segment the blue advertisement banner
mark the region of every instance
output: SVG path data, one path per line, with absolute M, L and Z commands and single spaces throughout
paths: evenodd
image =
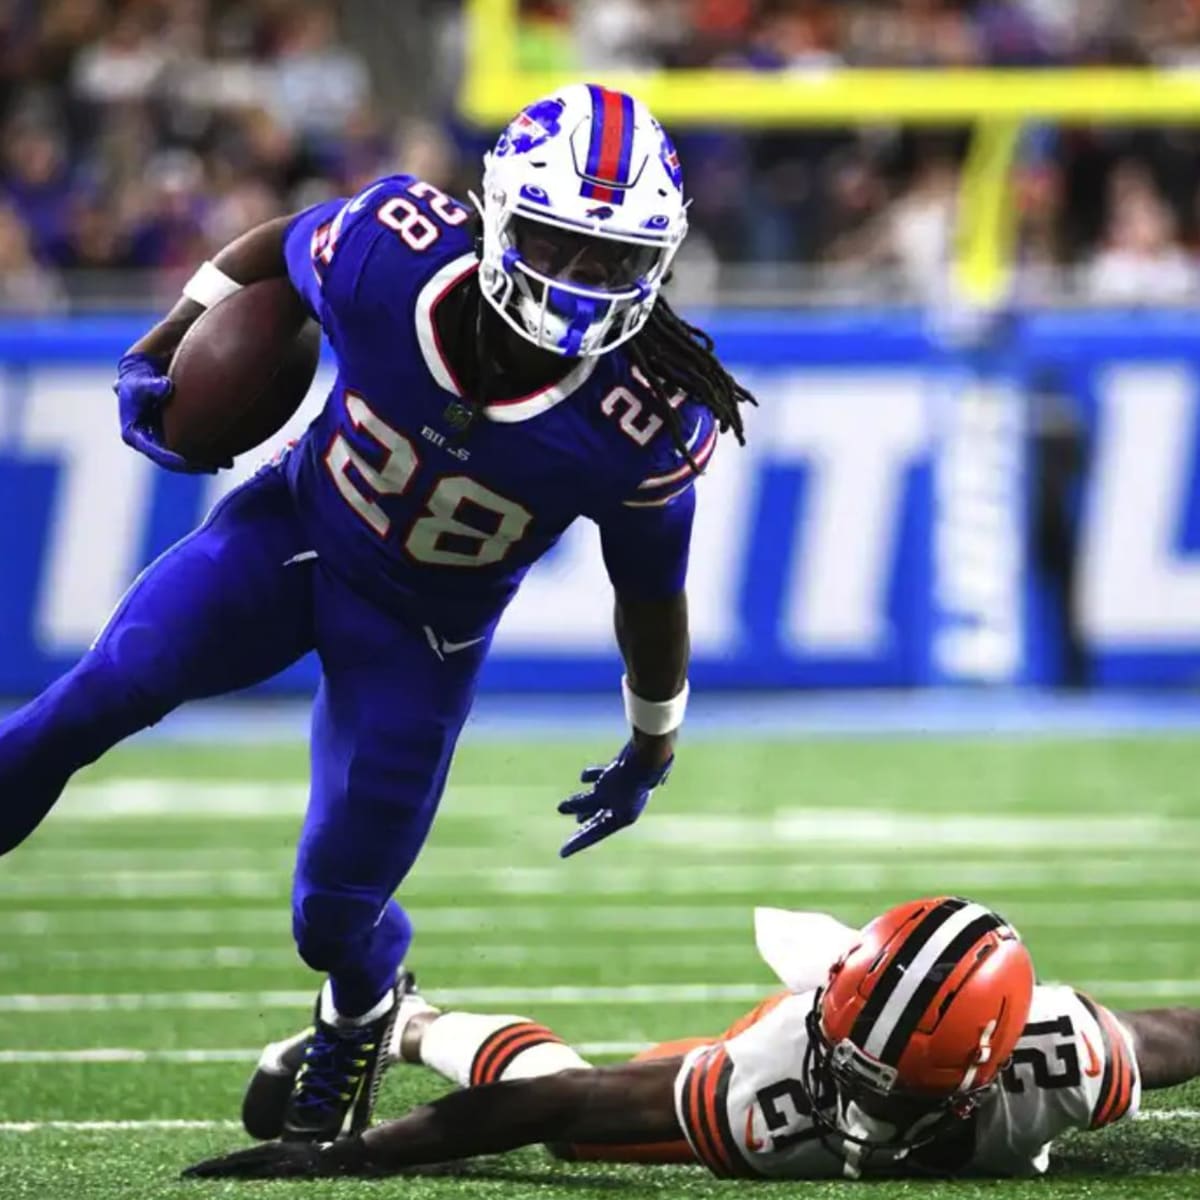
M 728 364 L 759 394 L 760 407 L 748 416 L 749 446 L 722 445 L 702 482 L 690 579 L 695 684 L 710 687 L 858 687 L 961 683 L 1174 684 L 1200 677 L 1200 494 L 1196 458 L 1200 347 L 1184 315 L 1026 315 L 989 350 L 969 353 L 941 344 L 917 313 L 719 315 L 706 319 Z M 7 649 L 0 661 L 0 694 L 34 692 L 68 666 L 90 642 L 139 568 L 196 524 L 208 507 L 273 451 L 266 445 L 217 477 L 177 477 L 157 470 L 120 444 L 110 383 L 116 358 L 147 324 L 146 320 L 0 321 L 0 621 Z M 533 572 L 505 618 L 484 681 L 488 688 L 523 691 L 612 689 L 619 674 L 595 529 L 581 521 Z M 324 365 L 305 406 L 279 440 L 298 434 L 328 391 L 333 373 Z M 306 661 L 266 687 L 285 690 L 312 688 L 316 665 Z

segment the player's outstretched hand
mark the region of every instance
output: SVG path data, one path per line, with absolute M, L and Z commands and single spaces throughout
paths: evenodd
M 370 1173 L 366 1165 L 359 1138 L 348 1138 L 325 1144 L 303 1141 L 272 1141 L 203 1161 L 187 1168 L 181 1173 L 184 1178 L 289 1179 L 302 1178 L 323 1178 Z
M 118 377 L 112 388 L 117 395 L 122 440 L 132 448 L 168 470 L 185 473 L 215 473 L 215 468 L 194 465 L 161 443 L 161 411 L 172 390 L 171 380 L 164 374 L 161 363 L 147 355 L 134 352 L 122 357 L 118 365 Z
M 589 790 L 577 793 L 558 806 L 559 813 L 576 816 L 579 827 L 560 849 L 560 856 L 566 858 L 593 845 L 635 821 L 644 809 L 654 789 L 667 780 L 673 761 L 673 757 L 659 767 L 648 767 L 638 761 L 631 741 L 609 765 L 588 767 L 581 774 L 581 782 L 592 785 Z

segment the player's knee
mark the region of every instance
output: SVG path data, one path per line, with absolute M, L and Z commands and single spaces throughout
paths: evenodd
M 48 689 L 39 702 L 46 720 L 62 735 L 74 735 L 87 742 L 89 732 L 113 730 L 117 739 L 159 720 L 172 706 L 156 693 L 148 680 L 127 669 L 126 665 L 100 648 L 92 648 L 71 670 Z
M 299 955 L 309 968 L 326 973 L 360 969 L 375 950 L 382 933 L 389 942 L 406 942 L 412 933 L 399 909 L 396 916 L 389 911 L 381 922 L 379 902 L 368 898 L 346 894 L 320 892 L 298 898 L 293 907 L 293 934 Z M 394 930 L 389 927 L 398 921 L 406 927 Z
M 178 704 L 181 698 L 180 689 L 176 684 L 176 657 L 162 631 L 144 623 L 116 625 L 106 630 L 70 674 L 111 708 L 121 707 L 145 715 L 147 724 L 158 720 Z

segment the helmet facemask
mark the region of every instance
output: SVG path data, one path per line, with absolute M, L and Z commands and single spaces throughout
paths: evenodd
M 621 234 L 561 221 L 509 203 L 501 192 L 476 202 L 484 221 L 480 281 L 483 295 L 510 327 L 539 348 L 570 358 L 595 356 L 610 351 L 635 335 L 646 324 L 684 232 L 679 228 L 671 233 Z
M 898 1159 L 944 1134 L 953 1122 L 970 1117 L 993 1082 L 975 1090 L 942 1096 L 914 1092 L 897 1086 L 897 1071 L 865 1054 L 847 1038 L 832 1046 L 821 1021 L 821 1002 L 825 991 L 818 990 L 806 1020 L 807 1046 L 801 1073 L 801 1086 L 811 1108 L 811 1120 L 829 1136 L 871 1152 L 881 1152 Z

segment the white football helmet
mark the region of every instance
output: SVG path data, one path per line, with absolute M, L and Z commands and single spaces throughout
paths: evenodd
M 475 199 L 483 220 L 481 288 L 488 302 L 514 330 L 540 348 L 569 357 L 595 356 L 611 350 L 638 332 L 648 319 L 673 258 L 687 230 L 680 163 L 670 139 L 645 106 L 631 96 L 592 84 L 570 85 L 520 111 L 484 159 L 483 196 Z

